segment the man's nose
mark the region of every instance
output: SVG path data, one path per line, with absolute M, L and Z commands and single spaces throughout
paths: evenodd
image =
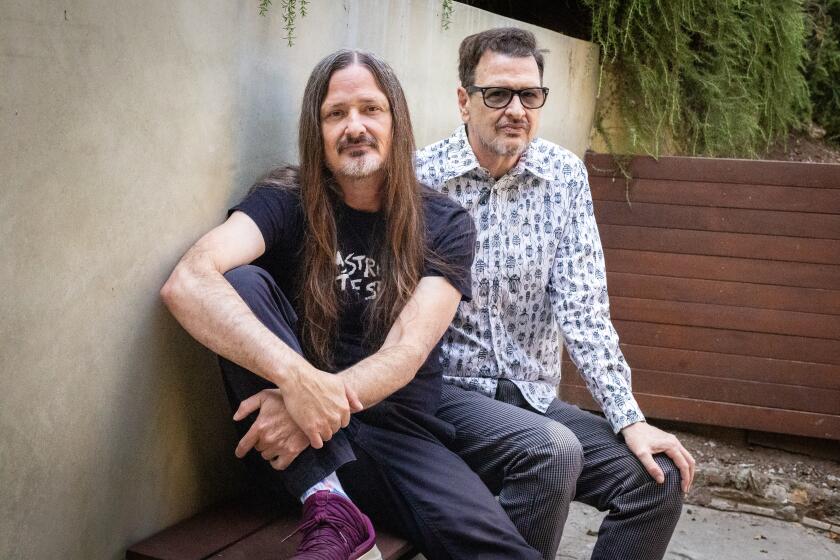
M 505 110 L 506 115 L 510 118 L 518 120 L 525 116 L 526 112 L 524 107 L 521 102 L 519 95 L 514 95 Z
M 364 124 L 358 111 L 354 110 L 349 112 L 345 131 L 348 137 L 352 139 L 364 134 L 366 131 Z

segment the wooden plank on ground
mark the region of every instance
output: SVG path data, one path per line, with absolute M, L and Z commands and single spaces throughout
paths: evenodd
M 632 375 L 632 386 L 634 393 L 638 393 L 714 401 L 827 414 L 840 415 L 840 390 L 827 389 L 732 379 L 634 368 Z M 564 384 L 585 388 L 584 382 L 574 368 L 573 364 L 563 362 Z
M 792 287 L 697 279 L 667 277 L 638 274 L 613 272 L 607 275 L 609 294 L 613 296 L 683 302 L 703 303 L 823 314 L 840 315 L 840 290 L 828 290 Z
M 840 316 L 823 314 L 793 312 L 734 306 L 611 296 L 610 300 L 611 314 L 616 320 L 638 321 L 671 325 L 691 326 L 733 330 L 751 333 L 765 333 L 834 340 L 840 342 Z
M 840 440 L 840 416 L 792 411 L 763 407 L 689 399 L 640 393 L 634 393 L 646 417 L 653 419 L 661 419 L 789 434 Z M 562 399 L 591 410 L 599 410 L 586 389 L 574 386 L 562 386 Z
M 597 201 L 595 205 L 595 213 L 598 224 L 625 225 L 678 229 L 802 237 L 813 239 L 840 239 L 840 215 L 759 210 L 638 203 L 628 206 L 625 202 Z
M 774 358 L 784 360 L 805 360 L 816 363 L 840 365 L 840 341 L 836 340 L 820 339 L 709 328 L 659 324 L 634 321 L 615 320 L 614 324 L 621 338 L 625 343 L 740 355 Z
M 793 263 L 840 264 L 840 240 L 733 233 L 618 225 L 598 224 L 603 248 L 729 257 L 778 261 L 789 261 Z
M 635 179 L 631 181 L 628 190 L 625 180 L 605 177 L 590 176 L 590 184 L 593 198 L 597 201 L 606 200 L 626 203 L 628 195 L 631 203 L 654 203 L 714 207 L 840 214 L 840 189 L 826 189 L 692 181 L 660 179 Z
M 715 158 L 687 157 L 675 157 L 663 156 L 657 160 L 651 157 L 635 157 L 630 166 L 632 177 L 651 179 L 669 179 L 680 178 L 690 182 L 709 182 L 789 186 L 840 189 L 840 164 L 793 162 L 775 162 L 759 160 L 746 160 Z M 623 178 L 610 155 L 587 153 L 586 160 L 589 176 L 617 176 Z
M 625 249 L 605 249 L 605 258 L 608 272 L 616 272 L 643 273 L 653 275 L 731 281 L 784 286 L 829 289 L 833 290 L 840 286 L 840 265 L 793 263 L 734 258 L 624 250 Z
M 622 344 L 621 348 L 632 370 L 636 368 L 702 375 L 713 377 L 796 385 L 810 387 L 840 390 L 840 366 L 836 365 L 729 354 L 631 344 Z

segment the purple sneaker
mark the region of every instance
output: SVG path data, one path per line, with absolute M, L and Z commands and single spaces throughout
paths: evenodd
M 303 504 L 303 521 L 294 534 L 303 532 L 302 540 L 293 558 L 299 560 L 381 560 L 381 555 L 375 544 L 375 533 L 371 521 L 350 500 L 339 494 L 324 490 L 312 494 Z

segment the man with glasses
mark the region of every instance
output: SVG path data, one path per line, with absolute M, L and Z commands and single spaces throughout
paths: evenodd
M 694 474 L 694 459 L 675 437 L 647 424 L 630 390 L 630 374 L 609 316 L 604 263 L 584 164 L 569 151 L 535 136 L 549 91 L 542 83 L 544 59 L 531 32 L 505 27 L 468 36 L 460 45 L 458 103 L 463 123 L 451 137 L 420 150 L 415 163 L 419 180 L 457 199 L 472 215 L 478 228 L 473 269 L 473 301 L 462 303 L 443 341 L 442 362 L 445 384 L 438 416 L 454 425 L 458 435 L 452 447 L 487 484 L 527 541 L 549 559 L 554 559 L 572 498 L 609 512 L 602 525 L 592 559 L 631 558 L 635 560 L 662 558 L 681 511 L 682 493 L 688 491 Z M 556 398 L 563 341 L 606 418 L 585 412 Z

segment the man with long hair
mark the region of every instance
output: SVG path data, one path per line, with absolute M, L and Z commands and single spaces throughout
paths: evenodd
M 630 373 L 610 319 L 604 262 L 584 163 L 570 152 L 536 136 L 542 109 L 549 93 L 543 82 L 544 56 L 532 33 L 518 28 L 498 28 L 466 37 L 460 45 L 458 103 L 463 124 L 447 139 L 422 149 L 415 162 L 419 180 L 464 204 L 479 226 L 473 277 L 474 299 L 461 305 L 441 348 L 445 382 L 438 416 L 456 426 L 458 436 L 451 446 L 487 483 L 524 536 L 547 560 L 555 558 L 571 500 L 576 499 L 609 513 L 602 524 L 592 559 L 662 559 L 681 512 L 682 493 L 688 491 L 694 474 L 694 459 L 675 437 L 647 423 L 630 390 Z M 586 412 L 557 398 L 563 341 L 606 418 Z
M 296 559 L 338 560 L 377 557 L 373 528 L 363 509 L 379 524 L 397 530 L 418 545 L 429 558 L 535 559 L 540 554 L 529 547 L 479 478 L 445 444 L 454 437 L 453 427 L 437 417 L 441 384 L 438 345 L 461 299 L 468 300 L 475 229 L 466 211 L 451 200 L 419 185 L 413 172 L 413 133 L 404 94 L 391 68 L 373 54 L 343 49 L 326 57 L 314 68 L 305 89 L 299 124 L 300 166 L 276 170 L 231 210 L 227 221 L 202 237 L 183 257 L 160 293 L 172 313 L 197 340 L 220 355 L 226 389 L 242 435 L 235 454 L 248 459 L 265 485 L 283 488 L 303 502 L 302 540 Z

